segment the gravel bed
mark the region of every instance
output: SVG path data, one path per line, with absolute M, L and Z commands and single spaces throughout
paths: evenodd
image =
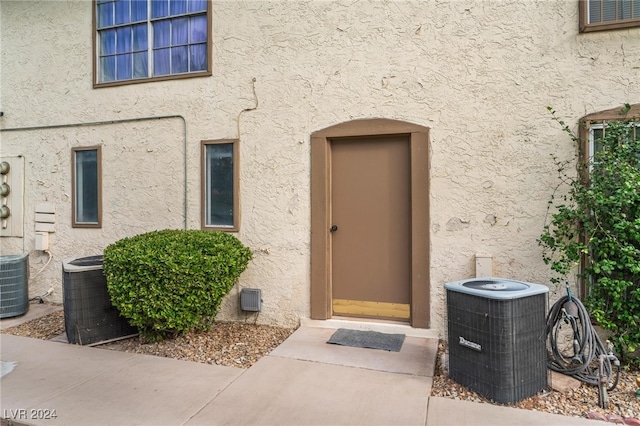
M 50 314 L 21 324 L 17 326 L 7 328 L 0 330 L 1 333 L 46 340 L 50 340 L 60 335 L 65 332 L 64 319 L 64 315 L 63 311 L 57 311 Z
M 101 348 L 173 358 L 181 360 L 243 368 L 249 368 L 261 358 L 269 353 L 278 346 L 296 330 L 293 329 L 243 323 L 234 323 L 216 322 L 209 332 L 193 333 L 153 343 L 144 343 L 138 337 L 97 346 Z
M 608 393 L 609 408 L 605 410 L 598 406 L 598 394 L 597 387 L 582 383 L 577 389 L 564 392 L 547 389 L 534 396 L 508 406 L 524 409 L 576 417 L 596 418 L 602 420 L 614 422 L 620 422 L 627 417 L 627 425 L 640 425 L 640 400 L 636 396 L 637 385 L 635 380 L 640 377 L 640 371 L 621 369 L 619 382 L 614 390 Z M 445 341 L 440 341 L 438 350 L 438 354 L 431 395 L 440 397 L 499 405 L 506 405 L 496 403 L 466 388 L 449 378 L 446 368 L 447 345 Z M 633 423 L 634 419 L 639 423 Z
M 244 323 L 233 323 L 217 322 L 209 332 L 193 333 L 154 343 L 145 343 L 139 337 L 135 337 L 95 346 L 99 348 L 152 355 L 202 363 L 229 366 L 243 368 L 248 368 L 279 345 L 296 330 L 294 329 Z M 64 313 L 60 311 L 19 325 L 1 330 L 2 333 L 48 340 L 52 339 L 64 333 Z
M 99 348 L 166 357 L 189 361 L 242 368 L 248 368 L 279 345 L 296 330 L 292 329 L 244 323 L 228 323 L 220 322 L 215 324 L 209 332 L 193 333 L 156 343 L 145 343 L 136 337 L 100 345 Z M 609 409 L 603 410 L 598 405 L 597 388 L 583 383 L 575 390 L 564 392 L 547 389 L 534 396 L 521 401 L 510 406 L 519 408 L 569 416 L 594 418 L 622 422 L 625 417 L 628 425 L 640 425 L 640 421 L 633 423 L 629 418 L 636 420 L 640 417 L 640 401 L 636 396 L 636 378 L 640 378 L 640 370 L 631 371 L 623 369 L 616 390 L 609 392 Z M 438 354 L 431 395 L 441 397 L 484 403 L 497 404 L 460 385 L 449 378 L 443 361 L 447 350 L 446 342 L 440 341 L 438 350 Z M 3 329 L 2 333 L 49 340 L 58 336 L 64 332 L 64 317 L 61 311 L 14 327 Z

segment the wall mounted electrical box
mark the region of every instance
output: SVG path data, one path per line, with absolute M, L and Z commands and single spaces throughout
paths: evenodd
M 241 310 L 245 311 L 260 312 L 261 310 L 262 299 L 261 298 L 261 290 L 257 289 L 243 288 L 240 294 L 240 300 Z
M 35 235 L 35 250 L 37 250 L 44 251 L 49 250 L 49 233 L 45 232 L 36 232 Z

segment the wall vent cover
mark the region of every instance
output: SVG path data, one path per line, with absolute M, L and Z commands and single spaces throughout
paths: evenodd
M 262 302 L 260 289 L 256 289 L 242 288 L 240 295 L 240 300 L 241 310 L 246 311 L 258 312 L 261 311 L 261 306 Z
M 449 375 L 453 380 L 486 397 L 500 403 L 513 403 L 534 395 L 548 386 L 547 356 L 545 334 L 548 287 L 541 285 L 497 278 L 480 278 L 444 284 L 447 294 L 449 366 Z

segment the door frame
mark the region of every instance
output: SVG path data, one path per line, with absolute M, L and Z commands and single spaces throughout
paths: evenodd
M 429 274 L 430 270 L 429 211 L 429 128 L 403 121 L 387 119 L 360 119 L 339 124 L 314 132 L 311 136 L 311 319 L 328 319 L 332 317 L 331 242 L 329 229 L 331 225 L 331 139 L 358 136 L 408 135 L 410 147 L 411 185 L 411 268 L 410 298 L 411 326 L 418 328 L 430 328 L 430 285 Z

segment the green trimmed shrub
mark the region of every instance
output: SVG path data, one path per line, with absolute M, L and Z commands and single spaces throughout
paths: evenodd
M 208 330 L 213 323 L 222 300 L 235 284 L 251 258 L 251 251 L 234 236 L 228 233 L 193 230 L 161 230 L 122 239 L 108 246 L 104 251 L 103 269 L 112 303 L 139 331 L 142 337 L 152 342 L 187 332 Z

